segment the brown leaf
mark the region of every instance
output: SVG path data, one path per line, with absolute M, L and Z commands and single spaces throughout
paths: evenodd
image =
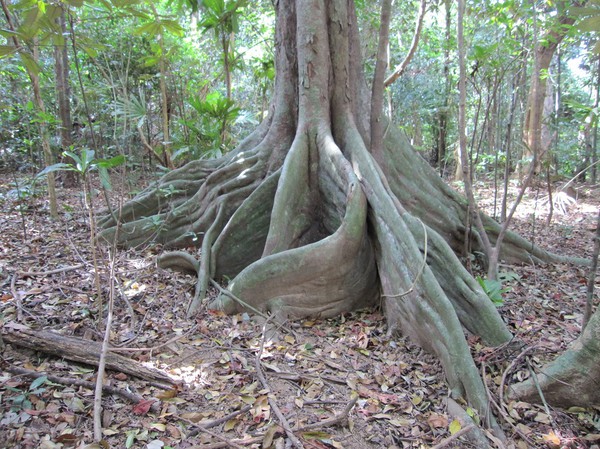
M 137 415 L 143 415 L 147 414 L 150 409 L 152 405 L 157 400 L 153 399 L 149 399 L 151 400 L 145 400 L 141 401 L 133 407 L 133 413 Z
M 428 417 L 427 421 L 429 425 L 433 428 L 446 428 L 448 425 L 448 419 L 446 416 L 435 413 L 433 413 Z
M 61 443 L 66 446 L 75 446 L 78 440 L 78 437 L 72 434 L 66 433 L 57 437 L 56 440 L 57 443 Z

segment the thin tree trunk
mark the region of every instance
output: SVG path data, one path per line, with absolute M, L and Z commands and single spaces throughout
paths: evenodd
M 593 313 L 593 302 L 596 273 L 597 271 L 598 259 L 600 252 L 600 207 L 598 210 L 598 216 L 596 226 L 596 231 L 594 241 L 594 248 L 591 261 L 587 284 L 586 306 L 585 308 L 582 326 L 582 331 L 585 329 Z
M 385 79 L 384 86 L 387 87 L 402 76 L 413 57 L 416 52 L 420 38 L 424 18 L 427 4 L 427 0 L 421 0 L 415 28 L 410 48 L 405 58 L 394 70 L 392 74 Z M 383 9 L 385 6 L 385 2 L 382 8 L 382 27 L 383 25 Z M 388 28 L 389 30 L 389 23 Z
M 537 26 L 536 12 L 534 9 L 534 68 L 532 73 L 523 133 L 523 141 L 525 145 L 525 150 L 523 156 L 523 162 L 520 166 L 520 179 L 526 176 L 530 164 L 534 164 L 534 172 L 538 174 L 542 158 L 542 133 L 547 79 L 546 75 L 558 46 L 575 22 L 575 18 L 566 15 L 567 8 L 571 3 L 579 5 L 579 2 L 559 1 L 556 8 L 560 12 L 555 24 L 542 38 L 537 38 L 538 31 Z
M 384 84 L 385 73 L 388 63 L 387 55 L 389 46 L 389 30 L 392 0 L 383 0 L 381 12 L 380 30 L 376 65 L 372 88 L 371 107 L 370 115 L 371 117 L 371 137 L 370 148 L 371 152 L 381 167 L 385 172 L 385 167 L 383 164 L 383 122 Z
M 34 42 L 32 46 L 33 51 L 30 53 L 23 47 L 17 35 L 13 19 L 5 0 L 0 0 L 9 30 L 13 33 L 12 38 L 15 47 L 22 58 L 32 57 L 32 63 L 36 65 L 38 60 L 38 45 Z M 46 112 L 44 102 L 41 93 L 39 74 L 28 64 L 23 63 L 29 76 L 34 96 L 34 101 L 37 111 L 42 114 Z M 51 150 L 49 133 L 46 123 L 39 121 L 39 129 L 45 164 L 50 167 L 54 162 L 54 158 Z M 58 217 L 58 212 L 55 183 L 55 178 L 53 173 L 47 173 L 48 194 L 50 213 L 52 217 Z

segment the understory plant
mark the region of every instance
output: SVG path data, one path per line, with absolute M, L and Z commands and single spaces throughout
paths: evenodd
M 95 286 L 97 293 L 97 299 L 98 310 L 101 317 L 102 309 L 102 296 L 98 268 L 98 263 L 96 249 L 96 225 L 93 204 L 93 197 L 90 179 L 90 174 L 95 171 L 98 172 L 104 194 L 112 189 L 108 170 L 117 167 L 125 162 L 125 158 L 122 154 L 109 159 L 95 158 L 95 154 L 94 150 L 83 148 L 79 155 L 72 151 L 66 151 L 62 154 L 71 159 L 73 163 L 59 163 L 48 166 L 36 176 L 39 177 L 58 171 L 68 171 L 75 172 L 80 179 L 83 190 L 85 207 L 87 208 L 90 233 L 90 247 L 94 266 Z

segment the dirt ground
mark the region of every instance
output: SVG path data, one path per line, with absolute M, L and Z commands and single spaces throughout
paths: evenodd
M 97 265 L 104 307 L 108 304 L 113 285 L 114 311 L 109 340 L 118 354 L 170 377 L 173 384 L 165 385 L 116 369 L 107 370 L 104 383 L 114 389 L 103 394 L 103 445 L 92 444 L 95 367 L 68 359 L 69 354 L 51 355 L 6 342 L 0 358 L 0 446 L 8 448 L 141 448 L 292 447 L 279 413 L 305 448 L 390 448 L 477 447 L 464 438 L 450 436 L 470 424 L 456 420 L 447 410 L 448 389 L 438 361 L 402 337 L 388 335 L 381 310 L 362 311 L 327 320 L 291 321 L 275 331 L 273 325 L 244 314 L 227 316 L 204 309 L 192 319 L 186 319 L 186 308 L 194 292 L 195 278 L 158 269 L 155 262 L 160 246 L 112 252 L 100 246 Z M 87 212 L 79 189 L 59 189 L 60 219 L 51 220 L 44 194 L 22 175 L 2 174 L 0 180 L 0 320 L 3 334 L 17 334 L 27 328 L 51 331 L 101 343 L 105 331 L 106 313 L 100 316 Z M 526 378 L 569 345 L 579 334 L 586 293 L 587 267 L 566 265 L 502 265 L 505 281 L 501 312 L 515 336 L 529 349 L 526 356 L 518 357 L 520 351 L 484 347 L 478 339 L 467 335 L 476 362 L 486 381 L 492 403 L 501 408 L 496 416 L 514 448 L 597 448 L 600 440 L 600 409 L 561 409 L 507 400 L 498 394 L 510 384 Z M 514 228 L 537 244 L 561 254 L 590 258 L 600 198 L 599 186 L 579 186 L 577 202 L 561 198 L 565 211 L 555 210 L 551 224 L 546 226 L 548 207 L 544 185 L 530 190 L 516 217 Z M 480 201 L 493 214 L 494 194 L 486 182 L 476 186 Z M 94 201 L 98 210 L 104 206 L 100 195 Z

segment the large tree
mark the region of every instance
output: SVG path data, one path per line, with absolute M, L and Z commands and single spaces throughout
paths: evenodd
M 488 398 L 465 339 L 462 326 L 492 346 L 508 342 L 511 336 L 490 300 L 454 254 L 464 248 L 466 201 L 443 182 L 394 127 L 385 122 L 382 148 L 371 148 L 370 92 L 363 74 L 356 16 L 352 0 L 280 0 L 276 2 L 276 82 L 269 117 L 231 153 L 217 160 L 194 161 L 169 173 L 122 207 L 120 227 L 110 215 L 102 222 L 104 238 L 129 246 L 154 241 L 172 248 L 201 247 L 199 263 L 191 254 L 178 251 L 161 256 L 161 265 L 194 271 L 199 275 L 196 299 L 190 308 L 192 314 L 205 294 L 211 279 L 233 279 L 211 306 L 231 313 L 246 310 L 270 312 L 279 317 L 330 316 L 361 307 L 383 304 L 390 331 L 402 331 L 441 359 L 452 393 L 464 397 L 486 417 Z M 551 256 L 512 233 L 506 238 L 503 254 L 504 259 L 548 261 Z M 499 227 L 493 220 L 483 218 L 493 241 Z M 481 242 L 476 233 L 469 233 L 477 251 Z M 378 163 L 371 154 L 378 151 Z

